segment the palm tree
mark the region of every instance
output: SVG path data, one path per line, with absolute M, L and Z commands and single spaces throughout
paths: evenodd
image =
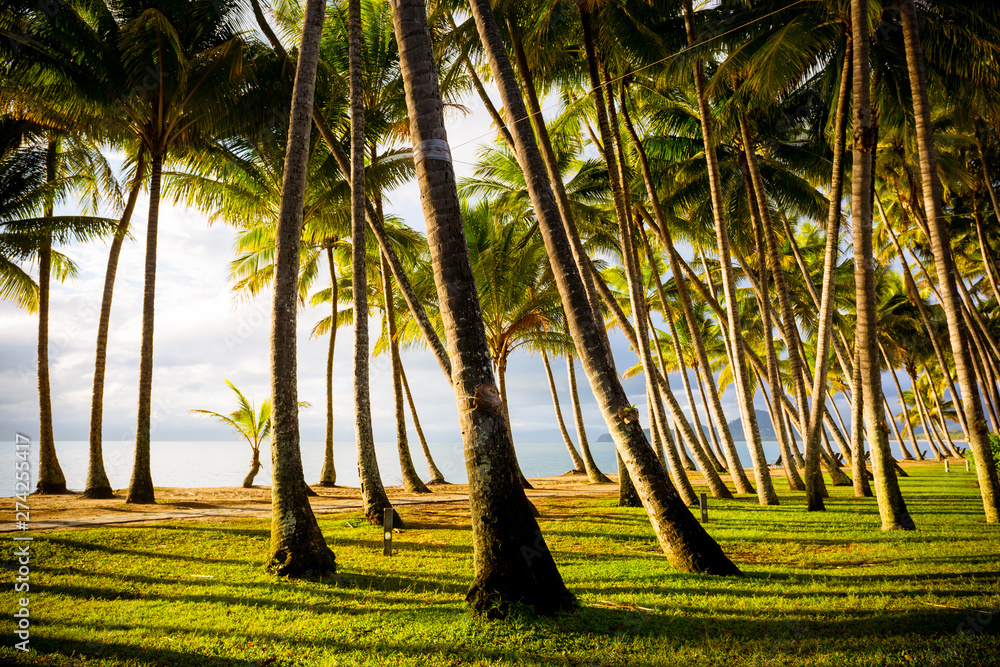
M 299 255 L 313 99 L 325 0 L 308 0 L 306 10 L 293 92 L 276 239 L 270 360 L 271 366 L 272 440 L 272 527 L 268 568 L 282 576 L 297 576 L 310 572 L 331 573 L 336 567 L 334 554 L 325 543 L 306 495 L 299 444 L 296 350 L 296 327 Z
M 989 446 L 986 439 L 987 429 L 980 401 L 969 348 L 963 335 L 963 324 L 956 282 L 954 259 L 951 252 L 947 224 L 942 207 L 942 200 L 937 168 L 937 157 L 932 137 L 931 114 L 915 6 L 913 0 L 900 0 L 901 20 L 906 52 L 916 130 L 923 201 L 930 233 L 929 239 L 934 256 L 942 303 L 946 315 L 955 368 L 961 393 L 967 428 L 966 437 L 977 461 L 986 461 L 985 465 L 976 466 L 987 523 L 1000 522 L 1000 479 L 995 465 L 990 465 Z
M 493 372 L 477 292 L 462 225 L 461 212 L 446 135 L 436 66 L 424 2 L 420 0 L 401 0 L 393 5 L 393 18 L 405 88 L 417 176 L 421 192 L 437 292 L 452 368 L 452 379 L 463 435 L 473 532 L 475 579 L 467 597 L 474 609 L 494 615 L 508 612 L 513 604 L 524 603 L 543 614 L 574 607 L 574 598 L 566 589 L 531 511 L 518 479 L 513 450 Z
M 48 336 L 50 285 L 53 277 L 60 282 L 77 274 L 77 266 L 53 247 L 72 241 L 86 241 L 101 237 L 110 231 L 115 223 L 108 219 L 83 216 L 54 216 L 54 206 L 82 179 L 77 174 L 83 169 L 96 166 L 81 157 L 81 152 L 91 150 L 90 146 L 75 147 L 71 154 L 61 152 L 59 139 L 53 133 L 46 139 L 44 129 L 29 122 L 6 116 L 0 119 L 0 127 L 10 133 L 0 155 L 0 267 L 0 296 L 39 316 L 37 358 L 39 408 L 39 461 L 36 493 L 66 493 L 65 478 L 58 461 L 54 442 L 48 356 Z M 38 281 L 34 281 L 20 263 L 31 260 L 38 262 Z
M 353 382 L 355 425 L 363 509 L 368 522 L 382 526 L 385 510 L 392 508 L 380 479 L 372 430 L 368 366 L 369 352 L 365 220 L 365 186 L 364 163 L 366 144 L 364 132 L 364 103 L 362 91 L 363 64 L 361 58 L 361 11 L 360 0 L 349 0 L 349 38 L 350 116 L 351 137 L 350 142 L 351 221 L 353 254 L 352 269 L 352 290 L 354 298 L 354 374 Z
M 260 448 L 262 441 L 270 435 L 271 427 L 271 405 L 269 399 L 264 399 L 258 411 L 253 405 L 235 385 L 226 379 L 226 383 L 237 396 L 237 408 L 228 415 L 206 410 L 194 409 L 189 412 L 203 414 L 213 417 L 232 428 L 247 441 L 251 449 L 252 457 L 249 471 L 242 483 L 243 488 L 252 488 L 254 479 L 261 467 L 260 456 Z M 300 402 L 299 407 L 308 407 L 308 402 Z
M 497 25 L 487 0 L 473 0 L 470 4 L 477 29 L 485 50 L 494 79 L 498 83 L 515 144 L 517 157 L 528 185 L 528 190 L 576 348 L 617 448 L 642 500 L 661 545 L 673 564 L 681 571 L 736 575 L 739 571 L 691 514 L 672 485 L 641 429 L 636 425 L 633 411 L 604 347 L 587 293 L 574 259 L 571 244 L 557 212 L 555 203 L 520 90 L 503 47 Z
M 857 363 L 860 367 L 860 385 L 855 390 L 863 401 L 864 419 L 871 442 L 871 457 L 883 530 L 913 530 L 915 526 L 900 492 L 888 443 L 888 429 L 884 418 L 881 379 L 881 367 L 877 350 L 876 293 L 872 239 L 872 173 L 876 146 L 872 129 L 872 108 L 870 102 L 870 39 L 867 4 L 859 0 L 852 0 L 853 80 L 854 147 L 852 170 L 852 220 L 856 292 L 857 298 L 855 340 Z M 860 460 L 860 451 L 854 455 Z
M 429 493 L 430 489 L 420 479 L 415 469 L 410 452 L 406 430 L 403 382 L 403 377 L 396 312 L 395 308 L 393 282 L 387 260 L 384 254 L 380 252 L 380 268 L 382 287 L 383 312 L 385 325 L 385 336 L 389 348 L 393 387 L 394 412 L 397 436 L 397 446 L 404 488 L 411 493 Z

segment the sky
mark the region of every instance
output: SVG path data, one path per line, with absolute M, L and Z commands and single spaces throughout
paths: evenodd
M 156 441 L 223 441 L 235 438 L 228 427 L 189 411 L 196 408 L 226 413 L 233 409 L 233 395 L 224 382 L 228 379 L 257 403 L 268 395 L 270 296 L 265 293 L 253 300 L 237 299 L 232 292 L 228 266 L 234 255 L 235 230 L 222 224 L 209 225 L 203 212 L 161 202 L 155 312 L 152 439 Z M 55 442 L 88 439 L 96 330 L 108 250 L 106 241 L 61 248 L 79 265 L 79 276 L 51 288 L 49 351 Z M 104 439 L 111 441 L 134 440 L 137 404 L 143 270 L 148 197 L 143 192 L 133 217 L 131 238 L 121 252 L 112 311 L 104 405 Z M 38 428 L 38 399 L 36 381 L 37 317 L 0 301 L 0 441 L 12 440 L 16 431 L 36 439 Z M 514 442 L 546 442 L 560 439 L 547 382 L 538 356 L 522 348 L 510 358 L 507 382 Z M 405 350 L 402 360 L 428 441 L 455 443 L 460 441 L 454 397 L 430 351 Z M 305 307 L 298 312 L 298 397 L 312 406 L 299 411 L 302 441 L 322 441 L 324 435 L 326 338 L 310 340 L 309 331 L 327 310 Z M 470 175 L 479 147 L 497 142 L 487 114 L 477 98 L 468 102 L 469 114 L 451 110 L 446 119 L 457 175 Z M 334 422 L 336 442 L 353 442 L 352 329 L 340 328 L 335 351 Z M 372 417 L 376 441 L 395 441 L 390 361 L 382 356 L 371 359 Z M 389 193 L 386 210 L 416 229 L 424 230 L 418 187 L 412 181 Z M 578 363 L 577 374 L 588 434 L 592 440 L 608 432 Z M 572 424 L 565 361 L 557 358 L 552 365 L 567 424 Z M 612 329 L 611 336 L 617 367 L 624 370 L 638 361 L 621 335 Z M 627 393 L 647 422 L 642 376 L 622 381 Z M 722 396 L 729 421 L 739 417 L 732 388 Z M 681 408 L 689 412 L 678 377 L 671 378 Z M 890 379 L 884 384 L 891 404 L 897 405 Z M 123 156 L 109 155 L 117 167 Z M 74 210 L 71 201 L 62 212 Z M 765 407 L 758 395 L 757 409 Z

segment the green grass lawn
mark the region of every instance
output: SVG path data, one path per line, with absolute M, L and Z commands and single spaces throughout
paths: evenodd
M 544 515 L 540 524 L 569 588 L 579 597 L 580 610 L 548 619 L 522 615 L 499 623 L 472 619 L 463 599 L 472 574 L 470 534 L 460 510 L 440 506 L 402 512 L 408 528 L 396 537 L 396 556 L 381 556 L 381 529 L 365 525 L 358 514 L 321 518 L 322 529 L 336 553 L 340 574 L 331 581 L 278 581 L 261 569 L 269 540 L 269 521 L 256 519 L 58 532 L 37 535 L 33 544 L 31 653 L 14 651 L 13 614 L 17 597 L 10 582 L 0 594 L 1 661 L 51 665 L 721 665 L 999 665 L 1000 653 L 1000 526 L 986 526 L 972 472 L 943 473 L 941 466 L 917 466 L 900 482 L 918 531 L 882 534 L 874 499 L 854 500 L 850 489 L 832 488 L 826 513 L 805 513 L 803 496 L 783 493 L 779 507 L 759 507 L 752 498 L 710 502 L 710 532 L 744 571 L 745 577 L 729 578 L 677 574 L 662 555 L 641 509 L 619 509 L 611 499 L 535 501 Z M 4 551 L 9 573 L 13 568 L 9 543 Z

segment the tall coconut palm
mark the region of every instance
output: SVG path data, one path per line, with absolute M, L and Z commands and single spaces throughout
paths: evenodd
M 567 591 L 539 529 L 517 477 L 513 448 L 495 381 L 476 288 L 466 244 L 450 152 L 446 137 L 440 90 L 425 5 L 421 0 L 392 0 L 393 18 L 403 75 L 418 182 L 420 186 L 438 297 L 452 366 L 452 379 L 463 435 L 473 532 L 475 579 L 467 597 L 475 610 L 490 613 L 507 613 L 515 603 L 526 603 L 542 614 L 574 607 L 574 597 Z
M 888 443 L 888 429 L 884 418 L 881 379 L 881 369 L 877 347 L 876 302 L 872 233 L 872 172 L 876 146 L 872 129 L 872 108 L 870 102 L 870 31 L 867 4 L 859 0 L 851 0 L 853 47 L 853 107 L 854 147 L 852 169 L 852 220 L 857 308 L 855 339 L 865 422 L 871 442 L 871 451 L 877 495 L 883 530 L 913 530 L 915 525 L 906 508 L 897 480 Z M 860 460 L 860 451 L 854 454 Z
M 37 380 L 39 403 L 39 459 L 36 493 L 66 493 L 65 477 L 59 464 L 54 441 L 48 355 L 49 305 L 51 278 L 61 281 L 76 275 L 77 267 L 54 247 L 72 241 L 86 241 L 101 237 L 113 228 L 114 221 L 83 216 L 54 216 L 54 207 L 71 189 L 76 179 L 69 164 L 59 149 L 60 143 L 53 134 L 46 139 L 44 129 L 9 117 L 0 118 L 0 128 L 11 132 L 0 156 L 0 289 L 3 298 L 13 300 L 25 309 L 38 313 Z M 27 260 L 38 261 L 38 278 L 36 283 L 21 264 Z
M 739 571 L 691 514 L 670 482 L 645 436 L 633 417 L 634 413 L 604 348 L 582 278 L 574 260 L 571 245 L 558 214 L 552 192 L 517 81 L 502 43 L 498 28 L 488 0 L 471 0 L 470 6 L 494 79 L 498 84 L 514 140 L 518 160 L 524 173 L 532 203 L 576 348 L 617 448 L 642 500 L 661 545 L 673 564 L 681 571 L 736 575 Z
M 984 461 L 985 465 L 976 465 L 987 523 L 1000 522 L 1000 479 L 995 465 L 990 465 L 989 449 L 986 439 L 987 430 L 972 365 L 972 360 L 963 329 L 954 263 L 950 248 L 947 221 L 944 217 L 940 187 L 937 170 L 937 156 L 933 142 L 930 106 L 914 0 L 900 0 L 901 17 L 916 128 L 921 183 L 924 204 L 943 306 L 947 320 L 950 339 L 966 422 L 969 426 L 966 436 L 977 461 Z
M 334 554 L 325 543 L 306 495 L 299 444 L 296 348 L 296 327 L 299 250 L 306 183 L 311 117 L 325 0 L 308 0 L 307 4 L 293 92 L 276 236 L 274 287 L 270 351 L 272 420 L 272 526 L 268 568 L 283 576 L 298 576 L 310 572 L 331 573 L 336 567 Z
M 368 521 L 376 525 L 383 525 L 385 509 L 393 509 L 381 481 L 375 449 L 371 417 L 369 373 L 369 356 L 367 270 L 365 207 L 365 163 L 366 139 L 364 133 L 364 103 L 362 91 L 363 63 L 361 57 L 362 33 L 360 0 L 349 0 L 349 36 L 350 120 L 351 134 L 350 143 L 351 221 L 353 254 L 352 269 L 352 290 L 354 298 L 354 371 L 353 383 L 355 432 L 358 456 L 359 477 L 361 485 L 363 510 Z

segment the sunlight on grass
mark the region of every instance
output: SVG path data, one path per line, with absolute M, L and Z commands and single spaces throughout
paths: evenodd
M 381 557 L 381 532 L 355 515 L 324 516 L 320 523 L 337 556 L 340 575 L 327 581 L 278 581 L 262 570 L 269 539 L 269 521 L 256 519 L 55 532 L 35 536 L 32 578 L 32 653 L 25 655 L 4 646 L 0 659 L 47 665 L 752 665 L 999 664 L 1000 528 L 985 525 L 973 474 L 944 474 L 937 466 L 916 466 L 901 484 L 919 531 L 882 534 L 874 499 L 855 500 L 848 489 L 832 487 L 828 513 L 806 514 L 800 497 L 783 494 L 780 507 L 760 507 L 750 498 L 710 502 L 709 530 L 747 575 L 739 579 L 677 574 L 663 557 L 642 510 L 617 508 L 611 499 L 535 501 L 543 515 L 541 526 L 566 581 L 581 603 L 579 611 L 550 618 L 523 616 L 492 624 L 471 618 L 463 600 L 473 563 L 466 514 L 458 508 L 406 509 L 407 529 L 396 536 L 394 557 Z M 9 614 L 0 621 L 0 632 L 11 638 L 13 629 Z M 13 608 L 14 594 L 6 589 L 0 597 L 7 610 Z

